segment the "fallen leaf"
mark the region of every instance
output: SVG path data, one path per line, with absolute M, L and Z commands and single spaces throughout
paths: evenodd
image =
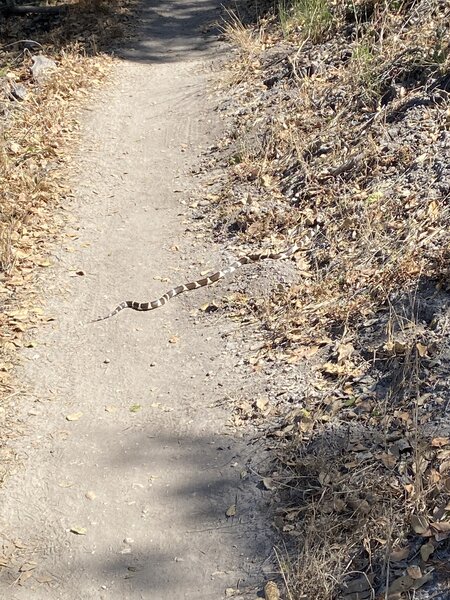
M 12 154 L 16 154 L 15 155 L 20 153 L 22 148 L 21 147 L 17 142 L 10 142 L 9 145 L 9 149 Z
M 411 549 L 407 546 L 408 547 L 399 548 L 392 551 L 390 557 L 391 562 L 399 562 L 404 560 L 408 557 L 410 550 Z
M 140 404 L 136 403 L 136 404 L 131 405 L 129 410 L 133 413 L 137 413 L 142 408 Z
M 390 599 L 396 597 L 398 597 L 395 595 L 412 589 L 414 584 L 414 580 L 408 575 L 404 575 L 394 580 L 389 588 L 387 598 Z
M 267 409 L 269 402 L 269 400 L 270 399 L 262 397 L 264 398 L 258 398 L 255 403 L 257 408 L 262 412 L 263 412 Z
M 280 593 L 277 585 L 274 581 L 271 581 L 267 582 L 264 588 L 265 600 L 280 600 Z
M 417 344 L 416 342 L 416 347 L 420 357 L 422 358 L 427 356 L 428 351 L 428 347 L 418 342 Z
M 80 419 L 83 415 L 83 412 L 75 412 L 77 413 L 73 413 L 66 415 L 66 420 L 69 421 L 76 421 Z
M 352 355 L 354 351 L 354 346 L 350 343 L 343 343 L 339 345 L 338 350 L 337 357 L 338 363 L 341 363 Z
M 226 513 L 225 513 L 228 518 L 233 517 L 235 516 L 237 511 L 236 506 L 236 504 L 232 504 L 227 510 Z
M 407 343 L 396 340 L 393 340 L 395 341 L 390 341 L 385 344 L 384 346 L 384 350 L 385 350 L 390 354 L 398 355 L 399 354 L 404 354 L 407 348 Z
M 437 447 L 440 448 L 440 447 L 448 445 L 450 441 L 450 438 L 448 437 L 437 437 L 432 439 L 431 444 L 433 447 Z
M 87 529 L 83 527 L 71 527 L 70 530 L 71 533 L 78 535 L 86 535 L 87 531 Z
M 381 453 L 381 454 L 377 456 L 382 462 L 383 463 L 385 467 L 390 469 L 394 468 L 396 464 L 396 460 L 395 456 L 389 453 Z
M 272 478 L 266 477 L 267 478 L 263 478 L 262 482 L 266 490 L 272 490 L 276 489 L 276 485 L 274 483 Z
M 412 515 L 410 521 L 412 529 L 413 527 L 414 532 L 422 536 L 427 536 L 431 535 L 430 526 L 428 521 L 425 516 L 417 515 Z
M 412 579 L 416 580 L 421 578 L 422 576 L 422 572 L 419 566 L 415 565 L 412 565 L 407 568 L 407 573 Z
M 430 523 L 430 526 L 432 530 L 438 531 L 443 533 L 447 533 L 450 532 L 450 522 L 446 521 L 440 521 L 438 522 L 434 522 Z
M 434 552 L 435 548 L 433 544 L 429 542 L 426 542 L 428 543 L 422 545 L 420 549 L 420 551 L 421 557 L 424 562 L 427 562 L 432 553 Z

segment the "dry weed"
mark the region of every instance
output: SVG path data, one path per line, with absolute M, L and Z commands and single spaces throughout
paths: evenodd
M 441 414 L 448 402 L 448 315 L 450 239 L 450 141 L 448 136 L 450 31 L 448 3 L 436 0 L 391 3 L 361 1 L 327 4 L 333 14 L 333 37 L 309 35 L 304 19 L 288 29 L 274 19 L 265 21 L 264 46 L 251 52 L 251 61 L 259 66 L 235 81 L 232 138 L 226 149 L 230 168 L 227 187 L 213 205 L 220 236 L 233 235 L 237 244 L 285 247 L 295 239 L 304 249 L 297 255 L 298 279 L 289 289 L 276 290 L 268 301 L 248 300 L 246 313 L 261 320 L 266 337 L 258 356 L 295 365 L 310 359 L 313 395 L 297 399 L 301 408 L 289 409 L 272 445 L 278 458 L 270 475 L 277 486 L 275 526 L 283 533 L 287 550 L 278 554 L 290 598 L 309 600 L 403 598 L 426 585 L 445 558 L 445 541 L 449 537 L 448 424 L 440 435 Z M 245 63 L 249 55 L 242 42 L 239 49 Z M 241 315 L 246 305 L 240 302 L 235 311 Z

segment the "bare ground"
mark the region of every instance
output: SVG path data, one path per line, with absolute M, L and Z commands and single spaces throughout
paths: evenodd
M 212 248 L 198 247 L 194 236 L 188 233 L 181 200 L 188 202 L 193 183 L 189 174 L 200 151 L 219 134 L 207 93 L 221 48 L 200 32 L 217 15 L 215 2 L 195 1 L 154 7 L 147 1 L 142 16 L 142 32 L 134 47 L 127 49 L 115 72 L 115 84 L 100 96 L 84 117 L 84 145 L 74 169 L 76 186 L 72 226 L 56 254 L 54 271 L 41 283 L 48 300 L 49 326 L 36 334 L 35 345 L 26 350 L 23 372 L 28 392 L 15 398 L 15 409 L 26 433 L 14 445 L 20 461 L 0 493 L 1 554 L 0 597 L 10 599 L 217 599 L 234 590 L 235 598 L 254 598 L 262 583 L 261 568 L 267 572 L 271 547 L 264 523 L 265 502 L 252 477 L 243 477 L 246 459 L 255 451 L 227 428 L 227 396 L 238 393 L 242 383 L 233 376 L 236 357 L 226 351 L 222 337 L 227 328 L 220 319 L 205 326 L 190 319 L 192 309 L 214 296 L 213 289 L 182 297 L 155 312 L 139 314 L 128 310 L 112 320 L 93 324 L 88 322 L 130 296 L 140 300 L 152 299 L 171 286 L 221 262 Z

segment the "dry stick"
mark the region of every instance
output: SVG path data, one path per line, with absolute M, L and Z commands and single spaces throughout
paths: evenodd
M 31 44 L 41 47 L 39 48 L 43 48 L 43 47 L 39 42 L 29 39 L 21 39 L 2 46 L 0 47 L 0 51 L 12 46 L 22 43 L 27 44 Z
M 276 547 L 274 545 L 274 550 L 277 560 L 281 573 L 289 599 L 289 600 L 293 600 L 293 598 L 288 585 L 284 571 L 281 566 L 281 563 L 279 555 Z

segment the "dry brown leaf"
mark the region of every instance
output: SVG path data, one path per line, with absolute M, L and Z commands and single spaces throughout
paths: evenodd
M 405 342 L 397 340 L 387 342 L 384 346 L 384 350 L 390 354 L 399 355 L 404 354 L 407 348 L 407 344 Z
M 382 453 L 376 456 L 379 458 L 386 468 L 392 469 L 395 467 L 397 460 L 395 456 L 389 453 Z
M 396 549 L 391 552 L 390 558 L 391 562 L 399 562 L 405 560 L 409 555 L 410 551 L 410 547 L 406 545 L 406 547 Z
M 349 361 L 347 361 L 342 364 L 338 364 L 330 362 L 324 363 L 321 367 L 321 371 L 329 375 L 358 377 L 362 374 L 361 370 L 357 368 L 354 364 Z
M 352 355 L 354 351 L 354 346 L 350 343 L 341 343 L 338 348 L 338 352 L 337 357 L 338 363 L 341 363 Z
M 66 415 L 66 420 L 69 421 L 76 421 L 80 419 L 83 415 L 83 412 L 75 412 L 77 413 L 73 413 Z
M 431 535 L 430 525 L 426 517 L 421 515 L 412 515 L 410 519 L 411 526 L 416 534 L 426 537 Z
M 428 352 L 428 347 L 418 342 L 417 344 L 416 342 L 416 347 L 420 357 L 423 358 L 427 356 Z
M 276 489 L 276 485 L 274 483 L 272 478 L 268 477 L 264 478 L 263 478 L 262 482 L 266 490 L 272 490 Z
M 430 523 L 430 528 L 431 526 L 432 530 L 437 531 L 444 533 L 449 533 L 450 531 L 450 522 L 446 521 L 441 521 L 437 522 L 434 522 Z
M 441 480 L 441 475 L 435 469 L 431 469 L 429 473 L 429 481 L 433 486 Z
M 434 551 L 435 549 L 434 545 L 430 542 L 426 542 L 428 543 L 422 545 L 420 549 L 420 551 L 421 557 L 424 562 L 427 562 L 429 558 Z
M 262 398 L 258 398 L 255 403 L 257 408 L 262 412 L 266 411 L 266 410 L 268 407 L 269 403 L 269 399 L 266 397 L 260 397 Z
M 432 439 L 431 444 L 434 447 L 440 448 L 440 447 L 448 445 L 450 441 L 450 437 L 436 437 Z
M 264 588 L 265 600 L 280 600 L 280 593 L 277 585 L 274 581 L 271 581 L 267 582 Z
M 407 573 L 412 579 L 416 580 L 421 578 L 422 576 L 422 572 L 419 566 L 415 565 L 411 565 L 407 567 Z
M 441 463 L 439 467 L 439 472 L 441 475 L 447 473 L 449 470 L 450 472 L 450 458 L 448 458 Z

